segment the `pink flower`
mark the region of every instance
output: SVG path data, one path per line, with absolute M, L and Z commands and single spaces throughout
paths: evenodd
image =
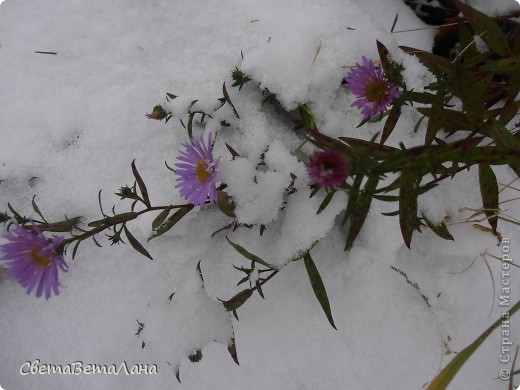
M 360 109 L 365 118 L 368 118 L 385 111 L 393 103 L 394 99 L 398 98 L 402 93 L 397 86 L 387 81 L 384 74 L 382 67 L 374 68 L 373 62 L 362 56 L 363 65 L 356 64 L 347 77 L 347 88 L 354 93 L 357 97 L 352 106 Z
M 329 187 L 341 187 L 348 176 L 350 172 L 350 164 L 346 157 L 341 152 L 326 148 L 324 150 L 320 151 L 313 156 L 307 167 L 308 172 L 311 178 L 310 183 L 312 185 L 317 185 Z

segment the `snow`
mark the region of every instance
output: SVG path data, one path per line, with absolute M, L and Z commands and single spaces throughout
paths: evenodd
M 467 221 L 481 203 L 475 169 L 460 174 L 419 198 L 419 210 L 435 223 L 444 220 L 456 241 L 444 241 L 425 228 L 415 233 L 409 250 L 400 235 L 398 218 L 380 215 L 395 210 L 395 204 L 375 201 L 353 249 L 344 253 L 345 231 L 338 226 L 348 199 L 339 191 L 321 214 L 316 213 L 326 193 L 322 190 L 310 199 L 305 162 L 315 149 L 308 143 L 295 152 L 304 140 L 302 130 L 295 130 L 293 121 L 267 102 L 252 81 L 237 91 L 229 74 L 237 66 L 273 93 L 287 110 L 307 102 L 323 134 L 369 139 L 380 130 L 380 123 L 356 128 L 363 118 L 351 105 L 354 98 L 340 83 L 350 68 L 364 56 L 377 60 L 376 39 L 388 46 L 391 57 L 403 62 L 407 69 L 404 75 L 408 87 L 421 90 L 432 77 L 414 58 L 399 51 L 399 44 L 430 51 L 435 30 L 389 33 L 396 14 L 400 14 L 395 31 L 426 27 L 401 0 L 378 1 L 240 0 L 221 2 L 101 0 L 6 0 L 0 6 L 0 212 L 7 211 L 7 201 L 23 214 L 35 217 L 30 204 L 33 194 L 47 219 L 55 221 L 81 214 L 86 220 L 99 219 L 98 191 L 102 189 L 103 210 L 129 211 L 130 201 L 119 202 L 115 191 L 134 182 L 130 166 L 134 159 L 154 205 L 184 203 L 176 189 L 176 176 L 165 168 L 164 161 L 173 167 L 179 150 L 189 137 L 178 119 L 186 123 L 188 110 L 201 110 L 213 116 L 201 124 L 194 120 L 194 135 L 216 133 L 214 153 L 220 157 L 220 178 L 235 203 L 238 222 L 251 226 L 214 233 L 232 220 L 213 207 L 194 210 L 166 234 L 147 242 L 156 213 L 149 213 L 127 226 L 155 259 L 150 262 L 127 245 L 113 246 L 101 234 L 99 249 L 90 241 L 83 242 L 74 261 L 67 255 L 70 271 L 61 277 L 61 294 L 46 301 L 30 296 L 0 268 L 0 385 L 7 390 L 24 388 L 87 389 L 373 389 L 420 389 L 454 356 L 443 356 L 443 342 L 450 335 L 450 348 L 460 352 L 504 312 L 497 302 L 501 278 L 500 249 L 494 236 Z M 504 389 L 504 382 L 495 379 L 504 365 L 498 361 L 502 336 L 496 330 L 464 366 L 449 389 Z M 281 269 L 263 288 L 265 301 L 256 293 L 238 310 L 239 322 L 218 303 L 235 295 L 247 284 L 235 286 L 244 275 L 232 267 L 251 265 L 226 241 L 226 237 Z M 158 364 L 158 375 L 20 375 L 20 366 L 37 358 L 43 363 Z M 319 240 L 311 253 L 326 287 L 337 331 L 331 327 L 314 295 L 303 263 L 289 261 Z M 424 125 L 413 133 L 418 114 L 407 108 L 387 143 L 414 146 L 424 138 Z M 467 1 L 490 15 L 519 9 L 515 1 L 491 1 Z M 511 240 L 510 252 L 516 264 L 520 253 L 519 226 L 499 221 L 499 231 Z M 144 117 L 158 103 L 174 115 L 167 124 Z M 511 303 L 519 299 L 518 268 L 511 268 Z M 515 177 L 506 167 L 494 168 L 501 188 Z M 428 298 L 430 306 L 391 266 L 403 270 Z M 223 82 L 240 117 L 236 117 L 230 105 L 219 102 Z M 512 317 L 511 340 L 520 343 L 520 318 Z M 501 205 L 507 214 L 518 218 L 520 208 L 515 200 Z M 240 366 L 235 365 L 226 347 L 234 335 Z M 518 191 L 511 188 L 501 191 L 501 201 L 518 197 Z M 186 356 L 202 348 L 203 360 L 192 364 Z M 226 143 L 241 155 L 233 160 Z M 266 276 L 254 270 L 248 281 Z M 178 365 L 182 384 L 174 376 Z M 179 96 L 166 102 L 166 93 Z M 137 337 L 138 321 L 145 325 Z M 203 283 L 197 270 L 200 261 Z M 266 227 L 261 237 L 259 224 Z

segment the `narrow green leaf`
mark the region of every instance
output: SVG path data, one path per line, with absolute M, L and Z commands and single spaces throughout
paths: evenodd
M 227 301 L 222 301 L 222 303 L 226 309 L 228 311 L 232 311 L 234 312 L 248 300 L 252 295 L 254 290 L 252 289 L 246 289 L 238 293 Z
M 240 119 L 239 115 L 235 107 L 231 101 L 231 100 L 228 93 L 224 82 L 223 87 L 223 94 L 226 101 L 227 102 L 229 103 L 232 108 L 235 115 L 238 119 Z
M 35 201 L 36 195 L 34 195 L 32 199 L 32 206 L 34 211 L 41 217 L 44 222 L 47 222 L 41 212 Z
M 193 113 L 192 112 L 189 116 L 187 127 L 188 137 L 189 135 L 190 140 L 192 139 L 193 135 L 193 121 L 195 114 Z
M 235 206 L 235 205 L 232 200 L 228 193 L 224 191 L 217 191 L 217 205 L 222 212 L 229 217 L 234 218 L 236 217 L 235 212 L 234 214 Z
M 179 209 L 162 224 L 154 233 L 148 240 L 149 241 L 154 238 L 160 236 L 168 231 L 195 207 L 193 205 L 189 205 Z
M 479 70 L 484 71 L 488 71 L 500 74 L 506 74 L 520 71 L 520 55 L 501 59 L 483 65 L 479 67 Z
M 38 226 L 42 231 L 55 232 L 70 232 L 81 219 L 81 217 L 75 217 L 67 220 L 54 223 L 51 223 L 41 224 Z
M 108 216 L 102 219 L 93 221 L 87 224 L 90 227 L 94 227 L 109 226 L 129 221 L 137 218 L 138 214 L 137 212 L 126 212 L 122 213 L 112 216 Z
M 165 220 L 169 214 L 171 210 L 171 207 L 168 207 L 162 211 L 161 212 L 153 221 L 152 224 L 152 228 L 153 230 L 157 230 L 159 227 Z
M 508 44 L 507 39 L 500 27 L 492 18 L 477 10 L 465 4 L 458 0 L 454 0 L 453 3 L 466 18 L 468 22 L 478 35 L 479 34 L 489 47 L 501 56 L 506 57 L 511 54 L 511 50 Z
M 235 339 L 236 338 L 232 337 L 230 342 L 228 345 L 228 351 L 234 362 L 238 365 L 239 365 L 238 357 L 237 352 L 235 341 Z
M 423 215 L 423 218 L 427 226 L 437 235 L 442 238 L 446 240 L 450 240 L 454 241 L 453 237 L 448 230 L 446 225 L 444 222 L 440 222 L 442 223 L 436 225 Z
M 153 259 L 146 249 L 139 242 L 130 232 L 127 228 L 126 225 L 123 225 L 126 236 L 129 242 L 134 249 L 138 252 L 147 257 L 151 260 L 153 260 Z
M 497 218 L 496 214 L 499 207 L 499 197 L 497 179 L 490 165 L 483 163 L 479 164 L 479 173 L 480 189 L 486 216 L 488 217 L 488 222 L 492 228 L 494 234 L 497 234 Z
M 411 170 L 402 170 L 400 178 L 400 186 L 399 195 L 400 199 L 399 204 L 399 219 L 402 236 L 407 247 L 410 248 L 413 232 L 418 225 L 417 212 L 417 192 L 415 188 L 415 179 Z
M 356 206 L 354 207 L 351 219 L 351 223 L 347 234 L 345 250 L 350 249 L 362 228 L 366 218 L 369 212 L 371 203 L 377 186 L 379 182 L 379 176 L 370 176 L 367 181 L 361 194 L 358 198 Z
M 239 153 L 233 148 L 228 144 L 226 142 L 225 144 L 227 148 L 231 154 L 232 155 L 232 159 L 235 159 L 236 157 L 240 157 Z
M 332 315 L 330 305 L 325 287 L 323 283 L 322 279 L 310 254 L 309 255 L 308 251 L 304 257 L 304 263 L 315 295 L 332 327 L 337 330 Z
M 135 165 L 135 160 L 134 158 L 131 165 L 133 174 L 136 180 L 138 185 L 145 204 L 147 207 L 151 207 L 151 204 L 149 199 L 148 192 L 146 186 L 137 169 Z
M 442 390 L 446 389 L 454 377 L 470 357 L 475 352 L 491 333 L 503 323 L 503 318 L 502 316 L 494 323 L 473 342 L 467 347 L 458 353 L 450 362 L 430 384 L 426 390 Z M 511 318 L 520 308 L 520 300 L 508 311 L 508 318 Z
M 395 127 L 401 114 L 401 107 L 398 103 L 392 107 L 392 108 L 389 114 L 385 123 L 381 137 L 380 144 L 383 145 L 391 134 Z
M 265 299 L 265 297 L 263 293 L 261 284 L 259 280 L 257 280 L 255 286 L 256 284 L 256 289 L 260 296 L 264 299 Z
M 454 65 L 448 60 L 440 56 L 424 51 L 409 47 L 404 46 L 400 46 L 401 49 L 408 54 L 416 56 L 421 63 L 428 68 L 431 72 L 435 74 L 444 73 L 450 73 L 452 70 Z
M 359 174 L 355 178 L 351 188 L 348 193 L 348 197 L 347 206 L 342 222 L 342 227 L 348 221 L 354 211 L 357 204 L 357 200 L 359 195 L 359 190 L 363 180 L 363 175 Z
M 317 211 L 317 214 L 319 214 L 326 209 L 333 197 L 336 191 L 334 190 L 330 190 L 325 197 L 321 203 Z
M 300 116 L 303 122 L 305 127 L 312 130 L 317 130 L 313 114 L 312 114 L 305 104 L 300 104 L 298 108 Z
M 263 265 L 271 269 L 275 269 L 275 267 L 274 267 L 261 258 L 253 254 L 240 245 L 235 243 L 232 241 L 226 236 L 226 238 L 230 245 L 232 245 L 235 250 L 243 256 L 248 259 L 255 262 Z

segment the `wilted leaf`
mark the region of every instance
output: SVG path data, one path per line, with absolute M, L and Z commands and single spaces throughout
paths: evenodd
M 130 232 L 127 228 L 126 225 L 123 225 L 126 236 L 129 242 L 134 249 L 151 260 L 153 260 L 153 259 L 146 249 L 139 242 Z
M 321 277 L 318 271 L 310 254 L 308 252 L 304 257 L 304 262 L 314 293 L 320 304 L 329 322 L 334 329 L 337 329 L 334 323 L 333 317 L 332 317 L 330 305 L 326 291 L 326 290 Z
M 495 174 L 489 165 L 482 162 L 479 166 L 479 173 L 480 189 L 483 202 L 483 207 L 488 218 L 488 221 L 495 234 L 497 233 L 497 218 L 496 214 L 499 207 L 499 201 L 498 186 Z

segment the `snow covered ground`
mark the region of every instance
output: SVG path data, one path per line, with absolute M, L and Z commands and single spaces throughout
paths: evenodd
M 228 299 L 240 290 L 236 285 L 242 275 L 231 266 L 249 264 L 225 241 L 225 233 L 210 236 L 230 219 L 211 207 L 192 213 L 170 232 L 146 244 L 155 261 L 146 260 L 128 245 L 114 246 L 100 236 L 104 249 L 90 241 L 82 244 L 74 261 L 68 256 L 69 272 L 61 276 L 62 292 L 48 301 L 30 296 L 4 271 L 0 270 L 0 386 L 10 389 L 421 389 L 455 354 L 445 355 L 447 339 L 451 350 L 460 352 L 500 316 L 501 263 L 492 257 L 504 253 L 495 237 L 464 222 L 481 204 L 476 171 L 462 173 L 419 199 L 420 208 L 434 221 L 449 216 L 454 242 L 442 240 L 429 231 L 414 235 L 411 250 L 402 241 L 397 217 L 382 216 L 394 207 L 376 201 L 357 241 L 349 252 L 343 252 L 345 232 L 333 221 L 346 202 L 338 196 L 319 218 L 299 212 L 319 201 L 306 195 L 304 165 L 293 156 L 303 137 L 263 102 L 258 89 L 251 82 L 241 90 L 231 87 L 231 71 L 237 66 L 275 94 L 287 110 L 308 102 L 324 134 L 368 139 L 380 129 L 380 123 L 356 128 L 362 117 L 351 105 L 354 98 L 339 82 L 362 56 L 377 59 L 376 39 L 382 42 L 398 57 L 398 44 L 431 51 L 435 29 L 390 34 L 395 15 L 399 14 L 395 31 L 426 27 L 401 0 L 304 0 L 150 1 L 125 0 L 5 0 L 0 7 L 0 212 L 7 211 L 7 201 L 23 214 L 30 215 L 33 194 L 48 220 L 81 215 L 90 220 L 100 218 L 97 197 L 100 188 L 105 209 L 115 204 L 120 213 L 130 208 L 113 193 L 133 180 L 130 164 L 134 158 L 154 204 L 184 203 L 175 187 L 175 175 L 165 168 L 164 160 L 172 166 L 187 135 L 177 119 L 161 123 L 145 118 L 155 104 L 164 104 L 167 91 L 181 97 L 168 106 L 181 115 L 183 102 L 211 102 L 221 97 L 224 81 L 240 116 L 238 121 L 228 109 L 217 114 L 232 123 L 233 131 L 221 130 L 214 154 L 222 156 L 223 175 L 237 201 L 237 217 L 244 223 L 266 223 L 267 230 L 261 238 L 256 227 L 228 232 L 229 238 L 279 266 L 317 238 L 325 237 L 311 252 L 327 289 L 337 331 L 330 326 L 315 298 L 302 261 L 289 264 L 264 287 L 265 301 L 256 295 L 238 310 L 239 322 L 222 311 L 216 299 Z M 497 378 L 500 370 L 512 366 L 499 361 L 503 337 L 498 329 L 486 340 L 453 381 L 449 389 L 506 389 L 508 384 Z M 37 359 L 48 364 L 156 364 L 158 375 L 21 375 L 22 366 Z M 412 132 L 419 115 L 410 109 L 404 113 L 388 143 L 420 144 L 424 129 Z M 499 223 L 501 235 L 510 239 L 509 252 L 518 265 L 520 257 L 520 230 L 515 224 Z M 520 8 L 514 0 L 468 2 L 491 15 Z M 297 173 L 298 194 L 283 212 L 277 211 L 289 172 Z M 429 76 L 410 56 L 406 82 L 420 89 Z M 128 225 L 143 244 L 151 233 L 152 214 Z M 266 146 L 266 172 L 256 184 L 245 185 Z M 512 305 L 520 295 L 520 273 L 513 267 L 510 276 Z M 235 365 L 225 345 L 234 332 L 240 366 Z M 403 270 L 429 300 L 430 308 L 417 292 L 390 266 Z M 512 317 L 510 338 L 516 346 L 520 341 L 520 317 Z M 502 205 L 507 214 L 520 218 L 520 202 L 512 201 Z M 499 183 L 508 184 L 514 176 L 508 169 L 495 169 Z M 203 360 L 191 364 L 186 355 L 202 347 Z M 233 146 L 244 158 L 232 161 L 224 142 Z M 501 201 L 520 196 L 517 190 L 504 189 Z M 200 260 L 205 289 L 195 269 Z M 177 382 L 174 369 L 179 363 L 181 384 Z M 137 338 L 138 321 L 146 325 Z M 313 151 L 306 144 L 302 153 Z

